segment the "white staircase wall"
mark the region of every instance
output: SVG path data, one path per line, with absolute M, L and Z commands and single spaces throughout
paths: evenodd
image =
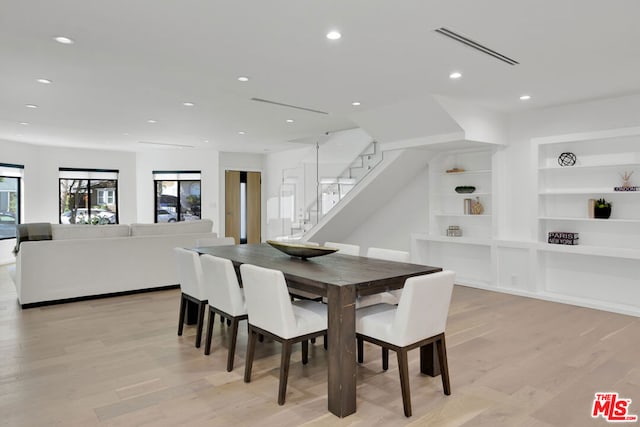
M 347 242 L 346 237 L 352 235 L 380 211 L 387 209 L 396 196 L 409 186 L 415 194 L 421 183 L 415 184 L 416 177 L 425 169 L 431 153 L 421 149 L 410 149 L 385 152 L 383 161 L 368 175 L 333 209 L 311 230 L 305 235 L 305 239 L 321 243 L 328 241 L 338 241 Z M 408 241 L 409 228 L 407 228 L 406 234 L 393 245 L 399 249 L 403 248 L 408 249 Z M 418 211 L 410 215 L 423 215 L 426 221 L 426 210 L 423 206 Z M 424 188 L 425 195 L 415 203 L 426 203 L 426 182 Z M 398 201 L 403 208 L 408 200 L 403 199 Z M 410 227 L 409 220 L 405 226 Z M 398 222 L 402 222 L 401 216 Z

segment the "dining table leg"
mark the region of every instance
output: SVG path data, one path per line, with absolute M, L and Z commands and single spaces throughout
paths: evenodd
M 430 343 L 420 347 L 420 362 L 421 372 L 426 375 L 434 377 L 440 375 L 440 368 L 438 356 L 436 347 L 434 343 Z
M 328 410 L 338 417 L 345 417 L 356 412 L 356 376 L 355 303 L 356 294 L 354 286 L 343 286 L 329 285 L 327 290 L 328 306 Z

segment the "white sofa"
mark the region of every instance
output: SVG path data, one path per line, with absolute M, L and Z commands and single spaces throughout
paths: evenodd
M 22 242 L 16 257 L 14 279 L 20 304 L 26 307 L 84 297 L 145 290 L 178 284 L 173 247 L 195 247 L 198 239 L 216 237 L 216 233 L 212 233 L 213 221 L 206 220 L 161 224 L 106 225 L 105 226 L 52 224 L 52 240 L 28 241 Z

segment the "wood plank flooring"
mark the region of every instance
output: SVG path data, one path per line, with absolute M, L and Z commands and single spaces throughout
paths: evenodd
M 341 420 L 327 412 L 326 355 L 320 339 L 310 350 L 309 365 L 301 366 L 299 345 L 294 347 L 286 405 L 277 406 L 279 344 L 266 341 L 257 347 L 252 383 L 245 384 L 242 378 L 246 345 L 246 329 L 241 322 L 234 372 L 226 373 L 227 329 L 216 320 L 211 356 L 204 356 L 203 350 L 194 348 L 194 327 L 186 327 L 183 337 L 176 336 L 179 291 L 172 290 L 22 310 L 17 303 L 15 289 L 5 267 L 0 267 L 0 426 L 254 426 L 538 426 L 606 426 L 605 420 L 590 418 L 594 392 L 615 391 L 633 400 L 630 413 L 640 414 L 640 318 L 456 286 L 450 311 L 447 334 L 452 396 L 444 396 L 440 379 L 420 375 L 418 350 L 409 353 L 413 416 L 407 419 L 403 414 L 396 359 L 391 353 L 389 371 L 382 372 L 379 348 L 365 344 L 365 363 L 358 368 L 357 413 Z

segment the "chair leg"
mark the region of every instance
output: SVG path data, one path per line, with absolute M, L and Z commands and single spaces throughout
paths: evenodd
M 221 323 L 221 324 L 223 327 L 225 323 L 225 319 L 223 315 L 220 315 Z
M 315 338 L 311 338 L 310 342 L 312 343 L 310 344 L 315 344 L 316 342 L 316 338 L 314 337 Z
M 308 342 L 307 340 L 303 340 L 301 344 L 302 346 L 302 364 L 304 365 L 308 363 Z
M 281 364 L 280 373 L 279 385 L 278 400 L 278 405 L 284 405 L 285 401 L 287 384 L 289 370 L 290 358 L 292 347 L 292 343 L 286 339 L 282 344 Z
M 363 363 L 363 340 L 361 337 L 357 337 L 357 362 L 359 363 Z
M 249 328 L 249 333 L 245 363 L 245 367 L 244 382 L 248 384 L 251 380 L 251 374 L 253 361 L 255 352 L 255 348 L 257 339 L 257 333 Z
M 328 335 L 325 333 L 323 336 L 323 345 L 325 350 L 329 349 L 328 348 Z
M 239 323 L 239 319 L 234 317 L 230 320 L 232 321 L 231 326 L 231 340 L 229 345 L 228 354 L 227 367 L 227 371 L 230 372 L 233 370 L 235 352 L 238 330 Z
M 181 293 L 180 307 L 179 312 L 179 313 L 178 336 L 182 336 L 184 320 L 186 312 L 186 300 L 185 295 Z
M 204 302 L 200 302 L 198 305 L 198 316 L 197 331 L 196 340 L 195 344 L 196 348 L 200 348 L 201 344 L 201 339 L 204 321 L 204 317 L 206 304 Z
M 441 369 L 441 374 L 444 392 L 445 395 L 451 395 L 450 381 L 446 351 L 445 335 L 443 333 L 440 339 L 436 341 L 436 346 L 438 354 L 439 361 Z
M 388 358 L 389 360 L 389 349 L 383 347 L 382 350 L 382 367 L 384 371 L 388 370 L 389 363 Z
M 215 314 L 212 310 L 211 312 L 210 310 L 208 320 L 208 325 L 206 335 L 205 348 L 204 353 L 205 355 L 209 355 L 210 353 L 212 337 L 214 322 L 215 318 Z
M 410 390 L 409 381 L 408 366 L 407 349 L 400 349 L 396 352 L 397 355 L 399 371 L 401 387 L 403 402 L 404 409 L 404 413 L 406 417 L 410 417 L 412 414 L 411 405 Z

